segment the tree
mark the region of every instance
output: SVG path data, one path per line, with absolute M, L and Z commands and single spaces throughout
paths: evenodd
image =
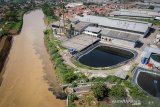
M 64 77 L 64 81 L 68 83 L 70 83 L 77 79 L 77 75 L 72 71 L 68 71 L 65 75 Z
M 108 96 L 108 94 L 109 90 L 103 82 L 97 82 L 99 83 L 94 83 L 92 87 L 92 90 L 94 95 L 97 99 L 98 100 L 104 100 L 102 99 Z
M 78 100 L 78 98 L 76 94 L 71 93 L 68 97 L 69 99 L 69 101 L 74 102 L 76 100 Z
M 42 7 L 42 9 L 45 14 L 45 15 L 49 16 L 53 16 L 54 14 L 52 9 L 49 5 L 45 3 Z
M 72 35 L 74 35 L 74 28 L 72 24 L 70 24 L 69 31 L 69 36 L 71 39 Z
M 78 86 L 76 82 L 73 82 L 71 85 L 71 87 L 77 87 Z
M 118 98 L 123 98 L 127 96 L 125 89 L 122 85 L 116 85 L 112 87 L 109 93 L 109 97 Z

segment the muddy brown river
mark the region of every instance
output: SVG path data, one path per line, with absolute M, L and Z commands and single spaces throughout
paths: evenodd
M 56 90 L 60 90 L 59 84 L 57 81 L 55 73 L 50 60 L 49 61 L 49 56 L 44 45 L 44 43 L 43 36 L 44 38 L 43 32 L 46 26 L 45 25 L 43 19 L 44 15 L 42 11 L 43 10 L 34 10 L 36 11 L 31 11 L 31 12 L 24 15 L 24 22 L 21 33 L 18 35 L 14 37 L 12 47 L 5 65 L 2 72 L 3 74 L 3 79 L 0 88 L 0 107 L 63 107 L 65 106 L 65 102 L 61 100 L 56 99 L 56 98 L 52 93 L 51 91 L 48 91 L 49 85 L 50 84 L 52 84 Z

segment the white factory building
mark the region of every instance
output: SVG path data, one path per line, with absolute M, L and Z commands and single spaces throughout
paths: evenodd
M 160 17 L 160 12 L 158 11 L 147 9 L 122 9 L 120 10 L 111 12 L 110 15 L 111 16 L 125 17 L 129 17 L 142 18 L 148 18 L 157 19 L 155 18 Z
M 100 27 L 109 28 L 109 29 L 113 29 L 121 31 L 129 32 L 137 34 L 141 34 L 144 37 L 148 34 L 152 25 L 152 23 L 145 22 L 139 21 L 128 20 L 116 18 L 109 18 L 96 16 L 88 15 L 85 15 L 81 16 L 75 16 L 75 19 L 79 20 L 79 21 L 91 23 L 96 24 Z
M 137 45 L 139 41 L 140 35 L 131 33 L 124 32 L 122 31 L 114 30 L 106 28 L 103 28 L 101 32 L 101 39 L 104 43 L 105 42 L 113 44 L 120 46 L 130 47 L 133 48 L 137 46 L 135 45 Z
M 73 8 L 78 6 L 82 6 L 84 4 L 80 2 L 78 3 L 69 3 L 64 7 L 69 8 Z
M 139 38 L 141 37 L 145 37 L 149 32 L 152 25 L 152 23 L 137 21 L 127 20 L 116 18 L 109 18 L 96 16 L 88 15 L 85 15 L 81 16 L 75 16 L 75 19 L 80 21 L 78 22 L 80 23 L 84 22 L 86 23 L 90 23 L 86 25 L 84 23 L 83 25 L 85 26 L 81 27 L 77 27 L 79 26 L 79 24 L 75 24 L 75 27 L 78 32 L 77 28 L 80 28 L 81 33 L 89 35 L 98 37 L 100 38 L 102 42 L 114 44 L 120 46 L 125 46 L 133 48 L 136 47 L 137 43 L 139 42 Z

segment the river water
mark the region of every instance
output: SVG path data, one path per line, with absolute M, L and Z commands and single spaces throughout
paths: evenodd
M 54 70 L 52 67 L 52 64 L 50 60 L 49 61 L 49 56 L 44 45 L 44 43 L 43 36 L 44 38 L 43 31 L 44 31 L 46 26 L 45 25 L 43 19 L 44 15 L 42 11 L 43 10 L 36 10 L 28 13 L 24 15 L 24 22 L 21 33 L 15 37 L 14 38 L 11 50 L 3 70 L 3 80 L 1 84 L 0 91 L 0 107 L 63 107 L 65 106 L 65 102 L 61 100 L 56 99 L 56 97 L 51 93 L 53 92 L 48 91 L 49 85 L 50 84 L 54 85 L 55 90 L 60 90 L 59 84 L 58 84 Z

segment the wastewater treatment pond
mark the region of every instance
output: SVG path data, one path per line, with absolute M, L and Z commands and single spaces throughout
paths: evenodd
M 137 78 L 137 84 L 144 90 L 151 95 L 153 95 L 155 97 L 160 97 L 160 75 L 150 73 L 144 72 L 140 72 Z
M 158 54 L 151 54 L 151 57 L 154 61 L 159 62 L 160 62 L 160 55 Z
M 107 46 L 99 46 L 88 53 L 83 55 L 79 58 L 79 62 L 82 64 L 92 67 L 108 67 L 113 66 L 118 64 L 129 60 L 134 57 L 134 54 L 130 51 L 126 51 L 128 50 L 113 47 Z

